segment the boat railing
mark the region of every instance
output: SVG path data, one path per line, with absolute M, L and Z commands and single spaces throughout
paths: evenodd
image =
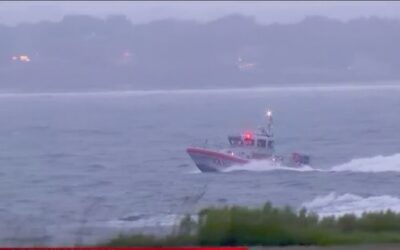
M 197 147 L 208 148 L 219 149 L 226 148 L 226 142 L 225 144 L 220 142 L 214 142 L 207 139 L 204 139 L 206 140 L 196 142 L 192 144 L 192 146 Z

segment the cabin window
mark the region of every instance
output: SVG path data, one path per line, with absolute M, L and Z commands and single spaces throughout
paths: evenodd
M 257 140 L 257 147 L 265 148 L 266 146 L 266 140 L 262 139 L 258 139 L 260 140 Z
M 232 146 L 238 146 L 243 145 L 243 142 L 240 137 L 238 138 L 229 138 L 229 141 Z
M 245 145 L 253 146 L 255 142 L 254 141 L 253 139 L 245 139 L 244 142 Z

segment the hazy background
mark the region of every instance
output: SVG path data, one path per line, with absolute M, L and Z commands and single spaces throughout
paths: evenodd
M 173 225 L 185 214 L 195 214 L 203 207 L 234 205 L 259 206 L 268 200 L 278 206 L 289 205 L 296 209 L 305 206 L 307 210 L 319 214 L 338 214 L 353 212 L 391 210 L 400 212 L 400 156 L 399 152 L 400 62 L 400 2 L 138 2 L 0 2 L 0 166 L 0 246 L 84 245 L 89 242 L 98 243 L 118 233 L 157 231 Z M 231 169 L 224 173 L 200 173 L 185 151 L 188 146 L 202 146 L 207 138 L 210 146 L 225 146 L 227 134 L 236 134 L 264 124 L 264 114 L 267 107 L 273 110 L 277 155 L 289 156 L 293 151 L 310 155 L 313 168 L 285 169 L 261 162 Z M 115 90 L 170 89 L 194 89 L 219 87 L 223 90 L 149 91 L 119 91 Z M 226 88 L 266 86 L 239 91 Z M 39 92 L 43 94 L 6 94 L 11 92 Z M 310 83 L 320 85 L 316 87 L 302 86 Z M 81 93 L 47 93 L 64 91 Z
M 17 91 L 60 91 L 191 88 L 263 86 L 267 85 L 313 83 L 317 84 L 384 81 L 399 80 L 400 2 L 394 2 L 208 2 L 39 2 L 0 2 L 0 90 L 4 92 Z
M 219 18 L 233 13 L 237 13 L 255 16 L 257 21 L 266 24 L 273 22 L 297 22 L 309 15 L 320 15 L 343 20 L 348 20 L 353 18 L 373 16 L 384 17 L 393 17 L 398 18 L 400 15 L 400 3 L 395 1 L 285 1 L 171 1 L 135 1 L 131 2 L 127 1 L 59 1 L 55 2 L 49 1 L 2 1 L 0 4 L 0 20 L 3 24 L 14 25 L 18 23 L 43 20 L 60 21 L 64 15 L 79 14 L 85 14 L 103 18 L 111 14 L 121 14 L 126 15 L 133 23 L 143 23 L 159 19 L 169 18 L 186 19 L 194 19 L 200 21 L 208 21 Z

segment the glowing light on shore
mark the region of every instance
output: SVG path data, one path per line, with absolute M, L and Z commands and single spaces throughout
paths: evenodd
M 27 55 L 18 55 L 16 56 L 12 56 L 12 60 L 15 61 L 23 62 L 26 63 L 31 61 L 30 57 Z

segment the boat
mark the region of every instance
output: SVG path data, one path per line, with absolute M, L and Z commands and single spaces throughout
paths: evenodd
M 271 164 L 278 166 L 293 167 L 301 167 L 310 164 L 310 156 L 294 152 L 288 157 L 276 155 L 275 150 L 274 136 L 272 130 L 273 123 L 272 110 L 267 109 L 266 115 L 267 119 L 267 127 L 259 127 L 257 131 L 246 131 L 239 135 L 232 135 L 228 136 L 229 147 L 219 150 L 206 147 L 189 147 L 185 149 L 200 171 L 205 172 L 220 172 L 233 166 L 241 165 L 245 165 L 253 161 L 267 161 Z

